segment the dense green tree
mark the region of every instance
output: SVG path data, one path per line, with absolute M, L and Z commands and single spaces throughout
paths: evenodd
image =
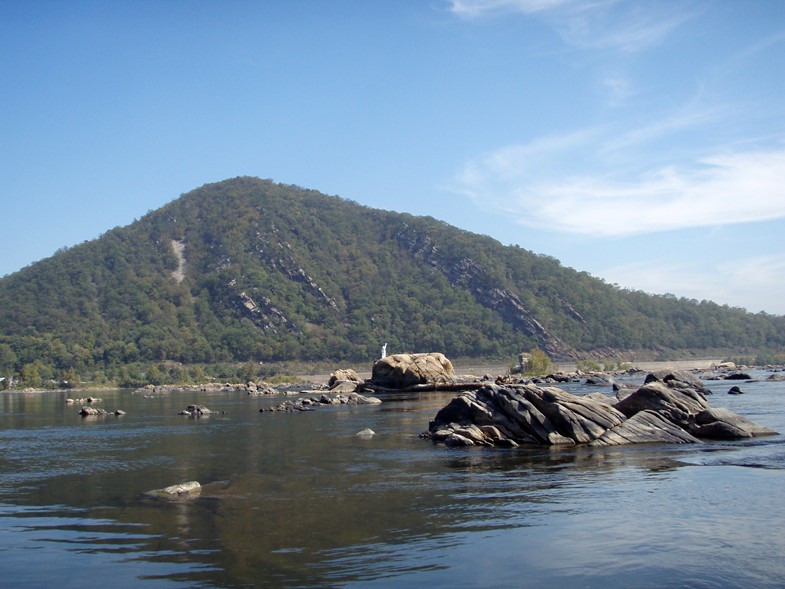
M 283 360 L 367 361 L 376 358 L 383 342 L 391 352 L 441 351 L 449 356 L 509 358 L 533 347 L 574 357 L 620 353 L 666 354 L 679 349 L 726 349 L 774 357 L 785 350 L 785 318 L 720 305 L 622 289 L 562 265 L 556 259 L 457 229 L 435 219 L 372 209 L 314 191 L 252 178 L 237 178 L 196 189 L 126 227 L 116 227 L 97 239 L 62 251 L 0 280 L 0 371 L 43 382 L 61 375 L 113 374 L 125 382 L 136 382 L 152 364 L 155 379 L 192 378 L 192 370 L 171 367 L 184 364 L 226 365 L 216 372 L 238 376 L 238 367 Z M 185 272 L 174 273 L 183 255 Z

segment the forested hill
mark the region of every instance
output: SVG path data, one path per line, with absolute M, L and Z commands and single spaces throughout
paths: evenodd
M 561 265 L 557 260 L 458 229 L 434 219 L 372 209 L 341 198 L 260 179 L 244 177 L 202 186 L 127 226 L 112 229 L 98 239 L 67 249 L 0 280 L 0 375 L 20 371 L 35 360 L 57 372 L 167 360 L 190 364 L 228 362 L 294 360 L 364 361 L 377 357 L 384 342 L 390 351 L 440 351 L 452 357 L 516 358 L 517 353 L 538 347 L 554 358 L 608 357 L 633 350 L 728 349 L 753 351 L 785 349 L 785 319 L 712 304 L 623 290 Z

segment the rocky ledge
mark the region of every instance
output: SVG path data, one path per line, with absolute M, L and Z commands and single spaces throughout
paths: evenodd
M 710 407 L 704 395 L 708 392 L 697 379 L 687 372 L 661 371 L 647 376 L 643 385 L 622 400 L 602 395 L 576 396 L 555 387 L 541 387 L 533 384 L 487 385 L 458 396 L 439 411 L 422 437 L 451 446 L 487 446 L 510 447 L 521 445 L 574 445 L 609 446 L 639 443 L 694 443 L 704 439 L 739 439 L 778 433 L 754 423 L 728 410 Z

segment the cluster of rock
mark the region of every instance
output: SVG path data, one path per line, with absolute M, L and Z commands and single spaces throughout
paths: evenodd
M 328 405 L 373 405 L 380 404 L 381 400 L 375 397 L 366 396 L 355 393 L 344 394 L 340 393 L 331 393 L 327 394 L 323 394 L 319 397 L 302 397 L 292 400 L 288 400 L 284 401 L 278 405 L 260 409 L 259 412 L 293 412 L 312 411 L 320 407 Z
M 643 385 L 620 400 L 600 394 L 577 396 L 554 387 L 543 387 L 532 384 L 486 385 L 458 396 L 439 411 L 422 436 L 452 446 L 467 446 L 474 445 L 507 447 L 530 444 L 539 445 L 573 445 L 608 446 L 637 443 L 694 443 L 702 439 L 737 439 L 777 433 L 753 423 L 727 409 L 710 408 L 705 396 L 709 391 L 691 374 L 678 371 L 662 371 L 647 375 Z
M 102 402 L 103 399 L 90 396 L 91 397 L 73 399 L 68 397 L 66 400 L 66 404 L 70 405 L 73 404 L 91 404 L 95 403 Z
M 178 415 L 188 416 L 196 418 L 210 415 L 214 412 L 202 405 L 191 404 L 187 406 L 187 408 L 179 412 Z
M 94 397 L 89 397 L 85 398 L 73 399 L 70 398 L 66 399 L 66 404 L 71 405 L 77 403 L 82 405 L 79 414 L 83 417 L 92 417 L 112 415 L 119 416 L 125 415 L 125 411 L 118 409 L 112 412 L 110 412 L 102 408 L 94 406 L 94 404 L 102 402 L 102 399 Z
M 282 393 L 274 387 L 263 381 L 258 383 L 248 382 L 245 387 L 249 395 L 258 396 L 262 396 L 277 395 Z
M 133 392 L 149 396 L 177 392 L 246 392 L 250 395 L 276 395 L 282 393 L 264 381 L 256 382 L 250 381 L 244 384 L 234 383 L 210 383 L 194 385 L 155 385 L 149 384 L 139 388 Z
M 79 414 L 84 417 L 93 416 L 104 416 L 111 415 L 120 416 L 125 415 L 125 411 L 118 409 L 110 413 L 105 409 L 92 406 L 84 406 L 80 409 Z

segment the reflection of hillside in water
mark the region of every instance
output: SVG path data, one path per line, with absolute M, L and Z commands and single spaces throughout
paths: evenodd
M 629 476 L 622 472 L 630 469 L 661 477 L 682 465 L 676 458 L 662 457 L 654 447 L 645 452 L 574 449 L 566 450 L 438 452 L 435 460 L 414 456 L 411 450 L 378 449 L 356 462 L 343 460 L 358 453 L 356 447 L 338 445 L 331 457 L 319 463 L 295 465 L 286 477 L 273 473 L 243 472 L 225 481 L 206 485 L 200 498 L 187 502 L 145 504 L 124 512 L 135 522 L 145 522 L 152 528 L 163 531 L 166 538 L 180 538 L 168 550 L 178 553 L 184 549 L 183 538 L 197 538 L 185 543 L 203 565 L 208 563 L 213 571 L 231 571 L 232 583 L 253 583 L 262 569 L 266 578 L 278 576 L 310 585 L 322 579 L 351 580 L 351 570 L 372 568 L 380 575 L 398 574 L 420 566 L 438 566 L 432 560 L 425 563 L 416 556 L 418 545 L 424 550 L 468 542 L 465 533 L 544 525 L 549 514 L 555 511 L 566 513 L 582 508 L 574 499 L 577 493 L 597 494 L 599 480 Z M 406 545 L 407 556 L 400 553 Z

